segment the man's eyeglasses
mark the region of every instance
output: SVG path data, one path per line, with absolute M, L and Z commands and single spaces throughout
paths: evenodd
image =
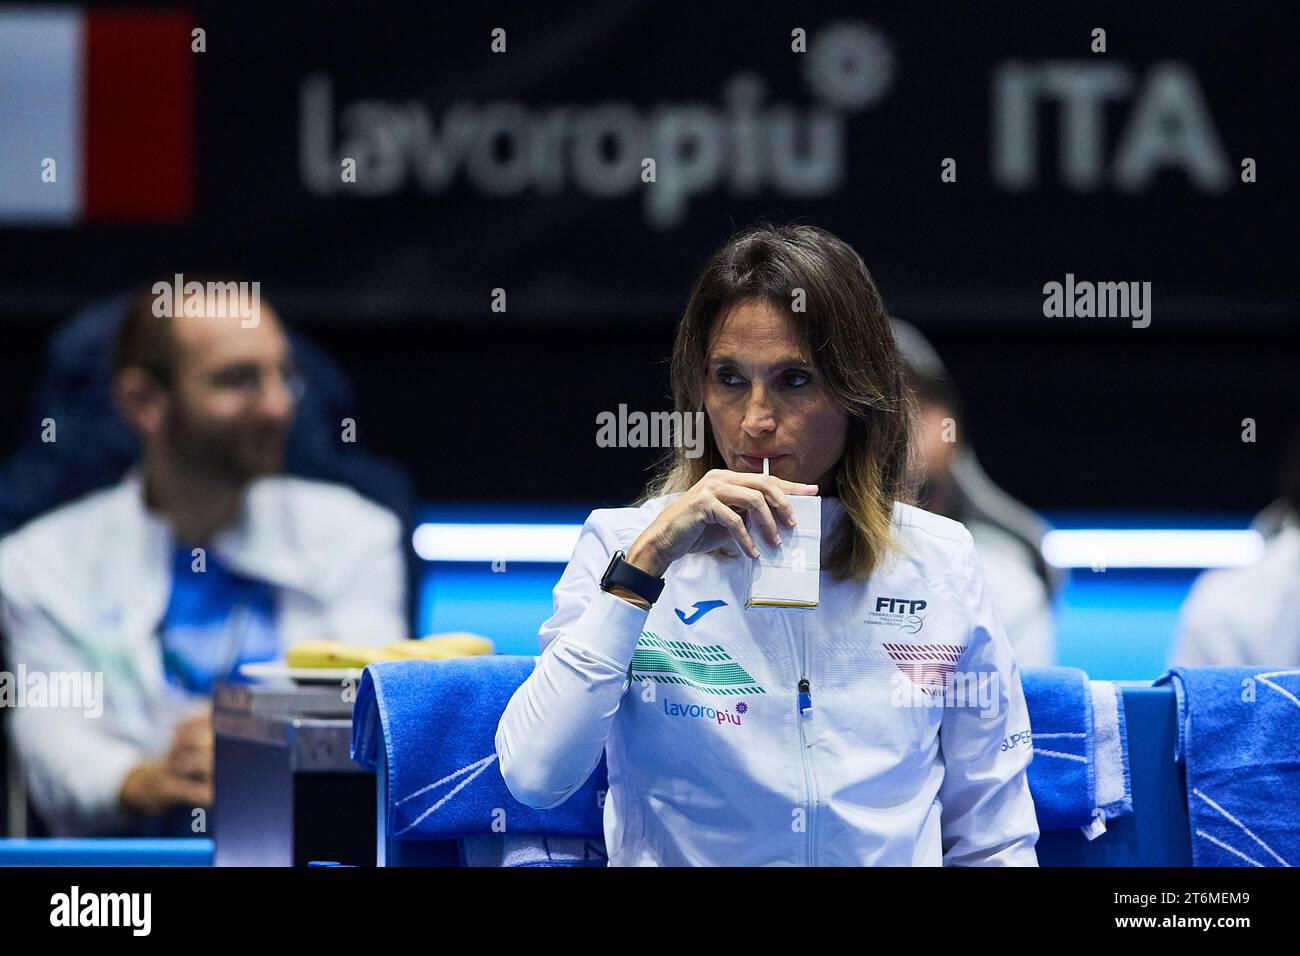
M 210 379 L 211 383 L 219 389 L 237 392 L 248 402 L 257 399 L 268 385 L 273 375 L 264 375 L 261 367 L 249 365 L 241 365 L 217 371 Z M 306 381 L 297 369 L 289 368 L 278 371 L 281 382 L 295 403 L 301 400 L 306 389 Z

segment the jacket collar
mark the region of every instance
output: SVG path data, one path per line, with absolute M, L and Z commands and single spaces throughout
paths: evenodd
M 268 494 L 279 479 L 273 476 L 256 480 L 245 490 L 237 517 L 233 523 L 213 536 L 209 549 L 234 572 L 280 587 L 311 591 L 311 570 L 303 556 L 289 547 L 285 539 L 285 516 L 276 495 Z M 168 519 L 146 506 L 143 476 L 137 465 L 129 472 L 124 481 L 137 538 L 138 553 L 149 563 L 167 565 L 177 543 Z

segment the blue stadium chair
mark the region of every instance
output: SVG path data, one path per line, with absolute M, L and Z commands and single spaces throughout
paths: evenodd
M 1089 842 L 1079 829 L 1042 832 L 1037 847 L 1040 866 L 1192 866 L 1192 854 L 1184 768 L 1174 758 L 1177 735 L 1177 710 L 1173 686 L 1152 687 L 1150 682 L 1131 682 L 1121 684 L 1127 729 L 1133 808 L 1132 813 L 1107 821 L 1107 832 Z
M 1107 831 L 1090 842 L 1079 829 L 1044 832 L 1036 848 L 1041 866 L 1192 866 L 1185 784 L 1180 766 L 1175 762 L 1176 712 L 1174 693 L 1170 686 L 1152 687 L 1149 682 L 1133 682 L 1122 685 L 1128 733 L 1133 813 L 1108 821 Z M 426 841 L 394 838 L 387 819 L 388 781 L 381 747 L 375 776 L 378 790 L 377 839 L 380 866 L 459 866 L 463 857 L 460 840 Z

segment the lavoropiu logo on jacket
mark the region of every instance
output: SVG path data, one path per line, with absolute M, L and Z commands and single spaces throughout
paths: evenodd
M 713 695 L 736 696 L 766 693 L 763 687 L 720 645 L 706 645 L 683 641 L 666 639 L 652 632 L 642 631 L 630 665 L 629 680 L 646 681 L 684 686 Z
M 728 710 L 722 707 L 714 707 L 707 705 L 680 703 L 665 697 L 663 701 L 663 709 L 666 716 L 682 719 L 697 719 L 709 721 L 721 725 L 742 726 L 742 715 L 748 711 L 748 705 L 743 701 L 735 703 L 734 710 Z

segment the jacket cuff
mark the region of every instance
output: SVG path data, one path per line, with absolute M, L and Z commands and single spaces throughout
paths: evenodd
M 608 592 L 600 591 L 580 617 L 561 637 L 565 642 L 612 661 L 622 670 L 627 670 L 649 613 L 649 609 L 642 609 Z
M 121 752 L 109 752 L 101 756 L 102 763 L 98 766 L 95 783 L 89 790 L 86 801 L 82 808 L 84 826 L 91 833 L 120 833 L 130 828 L 132 814 L 120 801 L 121 789 L 129 773 L 146 755 L 125 747 Z
M 132 814 L 120 801 L 121 787 L 132 768 L 145 757 L 145 753 L 111 742 L 99 741 L 92 759 L 88 754 L 81 767 L 65 766 L 49 768 L 36 775 L 28 766 L 29 798 L 53 836 L 80 837 L 131 835 Z M 39 759 L 39 755 L 29 754 L 23 760 Z

